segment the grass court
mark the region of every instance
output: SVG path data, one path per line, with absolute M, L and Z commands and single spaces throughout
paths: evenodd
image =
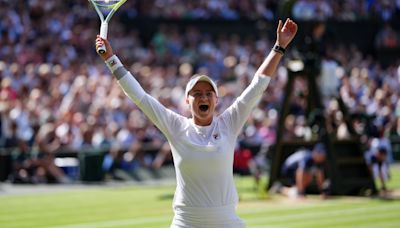
M 36 227 L 67 228 L 102 228 L 106 227 L 119 228 L 133 227 L 148 228 L 168 227 L 173 217 L 172 206 L 172 199 L 174 191 L 174 184 L 155 186 L 127 186 L 127 185 L 73 188 L 66 186 L 64 190 L 57 186 L 57 191 L 36 192 L 19 194 L 4 194 L 0 192 L 0 228 L 32 228 Z M 271 227 L 361 227 L 385 228 L 400 227 L 400 166 L 396 165 L 392 170 L 392 179 L 389 183 L 393 197 L 387 199 L 364 197 L 333 197 L 323 201 L 317 196 L 310 196 L 305 200 L 292 200 L 279 196 L 269 196 L 261 190 L 255 190 L 253 180 L 246 177 L 237 179 L 238 190 L 241 200 L 238 207 L 238 214 L 246 223 L 246 227 L 252 228 Z

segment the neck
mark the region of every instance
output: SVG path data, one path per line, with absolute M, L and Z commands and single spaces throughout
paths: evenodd
M 194 123 L 199 126 L 207 126 L 211 125 L 213 118 L 214 117 L 206 118 L 208 119 L 200 118 L 199 118 L 195 116 L 193 118 Z

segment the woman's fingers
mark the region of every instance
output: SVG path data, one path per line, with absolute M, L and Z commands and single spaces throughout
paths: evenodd
M 297 30 L 297 24 L 293 21 L 291 19 L 288 25 L 291 32 L 296 32 Z
M 288 18 L 285 22 L 285 23 L 281 31 L 282 32 L 289 32 L 291 34 L 295 34 L 297 31 L 297 24 L 295 22 Z
M 279 20 L 278 26 L 277 29 L 277 34 L 279 34 L 283 26 L 282 20 Z
M 289 18 L 287 18 L 283 26 L 283 29 L 280 31 L 284 32 L 287 28 L 287 27 L 290 22 Z
M 297 24 L 289 18 L 287 18 L 283 24 L 281 20 L 279 20 L 279 22 L 277 30 L 277 40 L 278 44 L 282 46 L 282 47 L 286 47 L 291 41 L 294 37 L 297 32 Z
M 113 55 L 113 52 L 109 42 L 105 39 L 104 39 L 98 35 L 97 35 L 95 40 L 95 44 L 96 50 L 104 45 L 106 46 L 107 52 L 99 54 L 104 60 L 108 59 L 109 57 Z
M 98 35 L 95 41 L 96 47 L 96 48 L 101 46 L 105 44 L 104 40 Z
M 284 25 L 285 28 L 290 30 L 291 31 L 294 29 L 295 25 L 295 24 L 292 20 L 288 19 L 287 19 L 285 23 L 285 27 Z

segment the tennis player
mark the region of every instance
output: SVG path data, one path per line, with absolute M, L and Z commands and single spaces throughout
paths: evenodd
M 245 227 L 244 222 L 235 214 L 238 198 L 233 176 L 233 157 L 235 142 L 241 130 L 252 110 L 258 103 L 267 87 L 288 45 L 294 37 L 297 31 L 297 24 L 288 18 L 284 24 L 280 20 L 277 29 L 277 39 L 274 46 L 255 74 L 250 84 L 234 102 L 231 106 L 218 116 L 215 115 L 215 110 L 218 99 L 218 89 L 216 83 L 206 75 L 194 75 L 187 84 L 185 92 L 185 99 L 192 116 L 188 118 L 178 114 L 166 108 L 155 99 L 145 92 L 136 79 L 126 70 L 121 62 L 113 52 L 109 42 L 97 36 L 96 47 L 106 44 L 107 53 L 99 54 L 116 78 L 118 83 L 129 98 L 138 106 L 166 137 L 170 144 L 176 171 L 177 186 L 173 202 L 174 217 L 171 226 L 173 228 L 195 228 L 199 227 L 220 228 L 240 228 Z

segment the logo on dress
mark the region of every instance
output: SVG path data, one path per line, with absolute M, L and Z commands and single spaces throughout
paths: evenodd
M 216 133 L 214 134 L 213 135 L 214 139 L 217 140 L 219 139 L 219 135 L 220 134 Z

